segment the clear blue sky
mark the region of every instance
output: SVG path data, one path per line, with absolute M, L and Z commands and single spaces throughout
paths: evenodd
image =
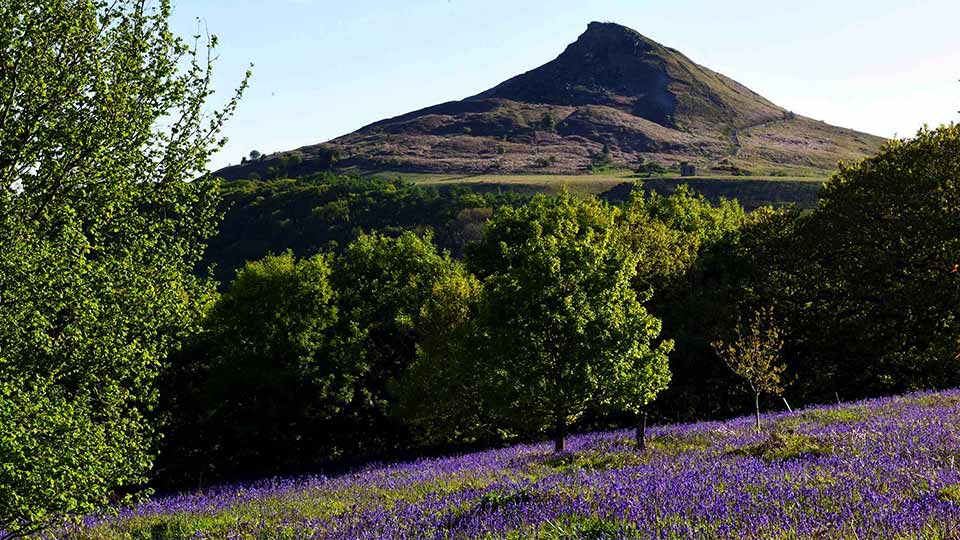
M 884 136 L 909 136 L 923 124 L 936 125 L 957 119 L 960 108 L 960 3 L 956 0 L 727 0 L 558 0 L 539 2 L 512 0 L 175 0 L 173 28 L 184 37 L 196 33 L 198 19 L 221 40 L 216 79 L 219 99 L 224 99 L 250 63 L 255 64 L 252 86 L 225 132 L 231 142 L 210 164 L 214 168 L 236 162 L 253 148 L 266 153 L 321 142 L 357 129 L 367 123 L 445 101 L 464 98 L 553 59 L 594 20 L 619 22 L 684 53 L 696 62 L 726 74 L 788 109 L 820 120 Z

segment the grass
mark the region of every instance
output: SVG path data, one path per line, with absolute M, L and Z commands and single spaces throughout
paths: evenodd
M 393 179 L 400 178 L 422 185 L 440 187 L 459 186 L 480 190 L 500 189 L 542 193 L 557 193 L 565 188 L 573 194 L 586 197 L 619 193 L 625 185 L 635 184 L 667 194 L 672 192 L 679 184 L 687 184 L 713 200 L 722 197 L 739 200 L 746 208 L 751 209 L 766 205 L 780 206 L 784 204 L 795 203 L 807 209 L 816 204 L 816 194 L 825 178 L 821 176 L 760 176 L 738 177 L 726 175 L 701 175 L 686 177 L 670 174 L 647 177 L 638 175 L 628 170 L 612 170 L 594 174 L 572 175 L 538 174 L 474 174 L 406 173 L 383 171 L 365 174 L 370 176 Z
M 604 519 L 591 516 L 570 516 L 563 519 L 546 523 L 543 527 L 536 531 L 520 530 L 510 533 L 506 538 L 510 540 L 525 540 L 534 538 L 538 540 L 619 540 L 640 538 L 638 531 L 631 524 L 618 520 Z
M 782 421 L 778 425 L 778 429 L 783 429 L 792 430 L 804 425 L 814 424 L 821 426 L 827 426 L 842 423 L 853 423 L 861 421 L 870 416 L 873 412 L 864 407 L 851 407 L 846 407 L 817 409 L 804 412 Z
M 617 469 L 641 464 L 647 461 L 643 456 L 633 451 L 622 451 L 620 452 L 603 452 L 573 453 L 552 457 L 542 462 L 547 466 L 560 471 L 601 470 Z
M 556 193 L 565 187 L 572 193 L 584 196 L 597 195 L 626 182 L 631 182 L 637 179 L 631 171 L 609 171 L 598 174 L 568 175 L 534 174 L 484 174 L 480 175 L 382 172 L 371 175 L 386 178 L 401 178 L 424 186 L 446 186 L 459 185 L 471 187 L 502 187 L 508 189 L 549 193 Z
M 757 443 L 732 450 L 731 453 L 735 455 L 758 457 L 768 462 L 802 458 L 808 456 L 817 456 L 832 453 L 832 446 L 819 437 L 801 433 L 791 432 L 775 431 L 768 434 L 765 439 Z
M 942 488 L 939 490 L 938 495 L 940 499 L 958 504 L 960 504 L 960 485 L 954 484 Z

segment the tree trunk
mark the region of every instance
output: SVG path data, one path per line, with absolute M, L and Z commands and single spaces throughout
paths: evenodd
M 636 447 L 639 452 L 644 452 L 646 447 L 645 442 L 646 421 L 647 417 L 646 411 L 642 411 L 637 421 L 636 432 Z
M 760 405 L 759 403 L 760 393 L 755 393 L 755 401 L 756 423 L 756 429 L 757 433 L 761 433 L 760 420 Z
M 566 425 L 566 420 L 562 417 L 558 417 L 556 421 L 555 446 L 554 452 L 558 454 L 564 452 L 565 445 Z

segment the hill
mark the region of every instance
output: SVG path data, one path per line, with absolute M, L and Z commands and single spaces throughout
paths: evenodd
M 199 266 L 201 273 L 213 265 L 215 278 L 225 286 L 245 262 L 289 250 L 300 256 L 311 256 L 325 250 L 339 251 L 364 231 L 376 231 L 391 235 L 407 230 L 422 232 L 431 229 L 433 241 L 441 248 L 461 257 L 466 243 L 479 239 L 483 225 L 495 209 L 504 205 L 521 205 L 531 197 L 526 193 L 510 190 L 487 190 L 462 185 L 423 187 L 405 181 L 376 178 L 357 178 L 320 174 L 294 180 L 237 181 L 224 184 L 220 208 L 224 215 L 216 236 L 211 238 L 203 260 Z
M 768 431 L 760 435 L 752 429 L 752 418 L 651 428 L 648 451 L 638 455 L 628 432 L 616 431 L 574 437 L 566 454 L 554 455 L 541 443 L 446 458 L 371 468 L 345 476 L 274 479 L 248 485 L 233 485 L 154 500 L 115 515 L 92 516 L 65 534 L 72 540 L 138 538 L 312 538 L 321 540 L 460 539 L 516 540 L 631 539 L 899 538 L 930 539 L 954 538 L 960 527 L 960 473 L 953 462 L 960 449 L 960 391 L 925 393 L 766 415 L 763 420 Z
M 549 174 L 582 174 L 598 166 L 635 167 L 651 163 L 676 170 L 683 161 L 696 165 L 700 174 L 826 176 L 840 160 L 856 159 L 876 152 L 884 142 L 882 138 L 831 125 L 787 111 L 732 79 L 696 63 L 680 53 L 619 24 L 595 22 L 555 60 L 466 99 L 449 102 L 374 123 L 329 142 L 280 153 L 221 170 L 216 174 L 228 179 L 300 175 L 336 167 L 347 170 L 484 174 L 544 173 Z

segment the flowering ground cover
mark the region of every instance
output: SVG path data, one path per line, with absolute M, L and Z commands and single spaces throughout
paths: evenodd
M 650 443 L 646 453 L 637 454 L 627 430 L 572 437 L 568 453 L 556 456 L 546 443 L 368 469 L 354 474 L 331 478 L 315 477 L 265 481 L 250 485 L 224 486 L 198 493 L 156 499 L 136 507 L 92 517 L 52 535 L 70 540 L 267 539 L 379 540 L 458 539 L 558 540 L 563 539 L 948 539 L 960 536 L 960 390 L 893 397 L 764 416 L 764 434 L 755 433 L 751 418 L 658 427 L 648 430 Z

